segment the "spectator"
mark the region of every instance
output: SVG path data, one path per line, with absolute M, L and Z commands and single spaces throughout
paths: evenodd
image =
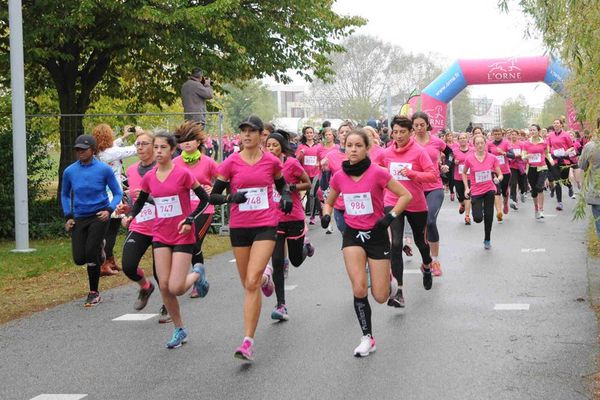
M 181 93 L 184 111 L 186 120 L 192 120 L 200 122 L 204 127 L 206 119 L 206 100 L 213 98 L 213 91 L 210 78 L 204 77 L 201 69 L 195 68 L 187 81 L 183 85 L 181 89 Z
M 585 192 L 585 200 L 587 204 L 591 205 L 592 212 L 598 237 L 600 237 L 600 189 L 596 183 L 596 178 L 600 165 L 600 149 L 595 140 L 590 140 L 584 147 L 579 162 L 580 166 L 586 174 L 583 185 L 583 189 Z

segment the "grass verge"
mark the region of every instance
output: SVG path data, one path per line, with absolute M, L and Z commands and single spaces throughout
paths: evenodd
M 32 241 L 29 245 L 37 251 L 30 253 L 12 253 L 14 242 L 0 242 L 0 307 L 3 311 L 0 315 L 0 324 L 76 299 L 85 297 L 89 289 L 86 269 L 73 264 L 71 254 L 71 245 L 70 238 L 53 239 Z M 217 254 L 230 250 L 229 238 L 216 235 L 208 235 L 203 244 L 203 250 L 205 257 L 209 258 Z M 132 282 L 121 272 L 118 276 L 101 278 L 100 285 L 100 291 L 103 291 Z M 148 276 L 152 276 L 151 252 L 147 251 L 140 265 Z M 122 251 L 123 240 L 125 235 L 120 234 L 115 247 L 115 253 L 119 262 Z

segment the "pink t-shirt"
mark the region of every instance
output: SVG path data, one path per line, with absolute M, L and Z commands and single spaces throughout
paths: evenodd
M 465 160 L 465 169 L 468 173 L 471 191 L 471 196 L 476 196 L 484 194 L 490 191 L 496 191 L 496 186 L 493 181 L 493 173 L 495 173 L 496 169 L 500 165 L 498 159 L 493 155 L 486 152 L 483 162 L 481 162 L 476 158 L 475 153 L 471 153 Z M 508 175 L 505 179 L 509 179 Z
M 320 171 L 320 164 L 319 153 L 321 145 L 316 143 L 311 146 L 304 144 L 299 144 L 296 152 L 296 156 L 311 179 L 319 175 Z M 303 155 L 301 151 L 305 151 Z
M 428 209 L 423 189 L 423 182 L 437 180 L 437 174 L 428 155 L 420 145 L 415 142 L 411 137 L 409 141 L 403 148 L 398 149 L 395 144 L 385 150 L 377 159 L 377 164 L 386 168 L 394 179 L 400 182 L 412 195 L 412 199 L 406 208 L 406 211 L 413 212 L 418 212 L 427 211 Z M 384 206 L 394 206 L 398 199 L 397 195 L 386 189 L 384 197 Z M 404 176 L 400 174 L 400 169 L 407 168 L 408 172 L 408 176 Z
M 359 230 L 369 230 L 373 228 L 378 219 L 384 215 L 384 191 L 387 185 L 392 178 L 390 173 L 376 165 L 371 164 L 357 182 L 342 171 L 338 171 L 331 180 L 331 187 L 338 193 L 344 192 L 344 198 L 345 208 L 344 219 L 349 227 Z
M 328 165 L 330 172 L 330 180 L 337 172 L 342 170 L 342 162 L 348 159 L 345 153 L 338 149 L 337 151 L 332 151 L 327 153 L 326 157 Z M 333 207 L 339 210 L 344 211 L 345 208 L 343 198 L 343 193 L 340 193 Z
M 189 192 L 195 182 L 195 179 L 190 172 L 176 165 L 174 165 L 172 170 L 163 183 L 156 176 L 157 168 L 155 168 L 145 174 L 141 182 L 142 190 L 153 196 L 156 207 L 156 216 L 152 231 L 153 241 L 163 243 L 168 245 L 195 244 L 195 239 L 194 230 L 193 226 L 188 234 L 182 235 L 178 233 L 178 224 L 189 215 L 192 211 Z
M 545 140 L 535 144 L 529 141 L 526 142 L 523 142 L 523 149 L 527 154 L 527 161 L 530 166 L 537 167 L 546 166 L 545 159 L 545 153 L 547 146 Z
M 466 151 L 461 150 L 459 145 L 457 145 L 452 148 L 455 162 L 453 179 L 456 181 L 462 181 L 462 173 L 464 169 L 464 163 L 466 159 L 474 150 L 469 146 Z
M 522 171 L 524 168 L 525 164 L 521 157 L 521 153 L 523 149 L 523 142 L 519 141 L 513 142 L 509 141 L 508 146 L 509 150 L 512 150 L 515 157 L 514 159 L 509 159 L 509 167 L 512 169 L 516 169 Z
M 156 214 L 155 206 L 147 202 L 140 213 L 134 218 L 132 220 L 129 226 L 129 231 L 136 232 L 148 236 L 152 236 L 152 231 Z M 141 189 L 142 175 L 141 177 L 138 171 L 139 161 L 129 167 L 126 172 L 129 187 L 129 191 L 132 202 L 134 203 L 138 197 L 136 193 L 138 189 Z M 152 172 L 148 171 L 147 174 Z
M 304 211 L 300 197 L 299 192 L 295 191 L 291 192 L 291 197 L 293 201 L 293 206 L 291 214 L 285 214 L 278 206 L 281 199 L 281 195 L 274 188 L 273 193 L 273 202 L 277 205 L 278 221 L 280 222 L 297 221 L 304 221 Z M 283 165 L 282 174 L 285 180 L 288 185 L 301 183 L 301 177 L 305 171 L 304 170 L 298 160 L 292 157 L 287 157 Z
M 338 150 L 340 146 L 338 145 L 340 144 L 334 144 L 334 145 L 330 147 L 326 147 L 321 144 L 318 150 L 318 156 L 319 160 L 321 160 L 325 159 L 326 155 L 330 152 L 334 150 Z
M 374 144 L 369 151 L 368 155 L 371 160 L 375 160 L 379 158 L 380 156 L 386 149 L 381 147 L 382 146 L 376 145 Z
M 241 190 L 245 191 L 248 199 L 244 204 L 230 204 L 230 220 L 229 224 L 231 228 L 274 227 L 278 225 L 278 214 L 275 209 L 279 206 L 273 202 L 273 186 L 275 178 L 282 170 L 282 164 L 280 160 L 268 152 L 263 152 L 261 159 L 253 165 L 248 164 L 241 158 L 240 153 L 234 153 L 223 162 L 218 168 L 218 174 L 230 182 L 231 193 L 235 193 Z
M 417 140 L 417 143 L 424 147 L 426 151 L 429 156 L 435 170 L 437 178 L 435 182 L 427 183 L 423 183 L 423 189 L 426 193 L 436 189 L 443 189 L 443 184 L 440 175 L 440 166 L 439 164 L 441 151 L 442 153 L 446 147 L 446 143 L 438 137 L 433 135 L 430 135 L 428 143 L 424 145 L 420 144 Z
M 573 147 L 573 142 L 571 137 L 566 131 L 562 131 L 558 134 L 554 133 L 549 133 L 546 138 L 548 144 L 550 148 L 550 152 L 553 157 L 562 157 L 567 157 L 566 150 Z M 564 164 L 570 164 L 570 159 L 566 158 L 564 160 Z M 556 165 L 559 161 L 555 159 L 554 162 Z
M 507 156 L 500 153 L 507 152 L 509 148 L 508 143 L 506 140 L 502 139 L 498 145 L 492 140 L 487 142 L 488 148 L 487 146 L 487 151 L 493 155 L 498 159 L 501 171 L 504 175 L 510 173 L 510 169 Z
M 218 165 L 213 159 L 203 154 L 195 164 L 191 166 L 184 162 L 181 156 L 176 157 L 173 161 L 175 164 L 190 171 L 197 181 L 203 186 L 212 186 L 214 179 L 216 178 Z M 198 205 L 200 201 L 192 189 L 190 192 L 191 203 L 192 209 L 195 209 Z M 202 214 L 214 214 L 214 205 L 209 205 Z

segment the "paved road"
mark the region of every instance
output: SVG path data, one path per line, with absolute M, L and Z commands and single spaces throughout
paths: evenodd
M 84 309 L 80 300 L 0 327 L 0 399 L 31 399 L 42 394 L 86 394 L 86 399 L 157 399 L 178 398 L 223 399 L 358 399 L 590 399 L 590 375 L 595 372 L 594 359 L 598 354 L 596 321 L 588 300 L 586 269 L 585 223 L 571 221 L 571 200 L 565 212 L 547 211 L 548 216 L 542 223 L 534 220 L 530 204 L 510 213 L 502 225 L 494 224 L 491 252 L 482 250 L 483 225 L 464 226 L 454 204 L 446 200 L 439 218 L 444 276 L 434 281 L 433 291 L 423 291 L 418 273 L 405 275 L 407 309 L 399 310 L 373 304 L 374 332 L 379 350 L 365 360 L 352 358 L 352 351 L 359 341 L 360 332 L 352 306 L 352 297 L 341 259 L 339 234 L 325 236 L 321 228 L 311 227 L 311 236 L 317 247 L 317 254 L 298 269 L 290 270 L 287 294 L 291 321 L 276 324 L 269 319 L 275 298 L 265 300 L 256 339 L 257 351 L 255 364 L 246 365 L 233 358 L 233 351 L 242 339 L 242 293 L 230 252 L 210 260 L 207 269 L 212 288 L 207 298 L 199 300 L 182 299 L 183 314 L 191 334 L 189 344 L 171 352 L 163 347 L 173 327 L 158 325 L 156 318 L 133 322 L 116 322 L 111 319 L 130 312 L 137 293 L 133 285 L 103 293 L 104 302 L 95 309 Z M 497 304 L 529 304 L 529 310 L 501 311 L 494 309 Z M 161 303 L 155 293 L 144 313 L 155 313 Z M 416 258 L 405 265 L 410 270 L 420 266 Z

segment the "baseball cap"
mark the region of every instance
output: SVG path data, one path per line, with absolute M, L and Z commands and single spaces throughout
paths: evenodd
M 258 130 L 262 132 L 264 130 L 264 126 L 262 120 L 257 116 L 249 116 L 239 125 L 239 129 L 241 129 L 245 126 L 248 126 L 254 129 Z
M 90 148 L 91 147 L 96 147 L 96 141 L 94 137 L 90 135 L 82 135 L 78 136 L 75 142 L 74 148 L 84 149 L 85 150 Z

